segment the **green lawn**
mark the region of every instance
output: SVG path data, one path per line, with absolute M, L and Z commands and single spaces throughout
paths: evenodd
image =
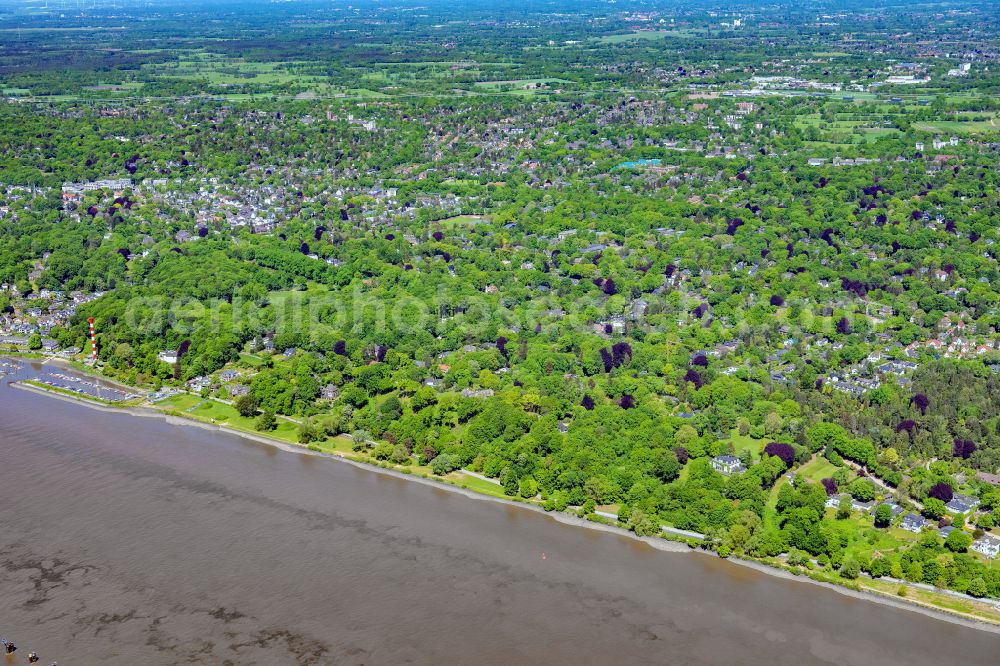
M 326 82 L 326 77 L 295 72 L 290 67 L 304 64 L 290 61 L 268 62 L 247 61 L 241 58 L 231 58 L 218 54 L 196 51 L 190 53 L 176 61 L 147 65 L 145 69 L 165 78 L 175 78 L 201 80 L 213 84 L 230 85 L 253 84 L 269 84 L 280 85 L 295 82 L 316 84 Z
M 485 88 L 491 90 L 500 90 L 512 88 L 524 89 L 530 85 L 551 85 L 566 84 L 571 83 L 564 79 L 552 78 L 538 78 L 534 79 L 523 79 L 509 80 L 487 81 L 476 82 L 474 85 L 479 88 Z
M 239 356 L 241 362 L 243 362 L 250 366 L 254 368 L 258 368 L 265 363 L 264 359 L 259 356 L 245 352 L 241 352 Z
M 763 517 L 763 524 L 770 528 L 777 529 L 777 517 L 776 504 L 781 487 L 789 482 L 788 478 L 783 474 L 773 486 L 769 494 Z
M 893 528 L 878 529 L 873 526 L 873 519 L 869 516 L 861 516 L 854 512 L 851 518 L 841 521 L 833 521 L 841 527 L 842 532 L 849 536 L 850 541 L 845 551 L 845 556 L 856 556 L 862 553 L 866 553 L 870 556 L 877 551 L 886 554 L 913 543 L 915 535 L 904 530 Z
M 504 493 L 503 489 L 500 485 L 471 476 L 466 475 L 459 471 L 453 473 L 445 478 L 454 482 L 461 487 L 485 494 L 498 497 L 507 497 Z
M 251 428 L 253 427 L 253 418 L 241 417 L 235 407 L 210 399 L 204 401 L 194 409 L 187 412 L 196 416 L 207 419 L 222 422 L 231 423 L 235 425 L 244 425 Z
M 796 473 L 796 475 L 817 483 L 822 479 L 831 477 L 838 468 L 823 457 L 817 456 L 816 458 L 799 469 Z
M 931 132 L 937 132 L 955 134 L 971 134 L 995 132 L 1000 132 L 1000 120 L 995 113 L 989 121 L 970 121 L 944 120 L 925 122 L 917 122 L 913 124 L 914 129 Z
M 351 458 L 361 458 L 361 455 L 354 452 L 352 448 L 353 444 L 352 440 L 346 435 L 341 435 L 325 441 L 313 443 L 313 447 L 325 453 L 332 453 L 344 455 Z
M 897 128 L 880 126 L 881 118 L 858 119 L 838 117 L 832 121 L 825 120 L 819 113 L 802 115 L 796 118 L 795 123 L 798 127 L 805 129 L 810 127 L 818 129 L 822 134 L 822 138 L 833 145 L 839 145 L 850 142 L 851 138 L 859 136 L 855 132 L 861 132 L 860 137 L 868 142 L 874 141 L 884 137 L 900 135 L 901 133 Z M 887 109 L 887 114 L 896 111 L 891 107 Z
M 197 396 L 186 394 L 178 394 L 158 403 L 157 408 L 179 412 L 184 416 L 196 418 L 201 421 L 223 425 L 251 433 L 260 434 L 292 443 L 298 443 L 298 425 L 294 423 L 281 418 L 277 420 L 277 426 L 275 430 L 264 433 L 258 433 L 255 428 L 255 419 L 241 416 L 234 407 L 211 399 L 203 401 Z
M 489 221 L 489 216 L 475 215 L 459 215 L 439 220 L 436 222 L 446 228 L 453 228 L 459 226 L 467 226 Z
M 734 429 L 731 433 L 731 438 L 722 444 L 727 442 L 732 443 L 736 457 L 739 456 L 745 451 L 750 451 L 755 460 L 760 458 L 761 452 L 768 440 L 760 439 L 755 439 L 748 435 L 740 435 L 738 431 Z
M 665 30 L 635 31 L 628 33 L 611 35 L 607 35 L 595 38 L 595 41 L 604 44 L 618 44 L 631 41 L 644 40 L 648 41 L 661 39 L 667 37 L 689 38 L 698 36 L 708 31 L 701 29 L 677 29 L 675 30 Z
M 157 403 L 160 406 L 178 411 L 186 411 L 193 407 L 201 401 L 200 397 L 190 394 L 182 393 L 170 397 Z
M 83 86 L 83 90 L 102 92 L 108 92 L 129 91 L 133 92 L 140 89 L 145 85 L 141 82 L 122 82 L 124 83 L 110 84 L 100 83 L 93 86 Z

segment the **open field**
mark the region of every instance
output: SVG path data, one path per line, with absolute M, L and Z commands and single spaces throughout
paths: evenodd
M 1000 114 L 994 113 L 976 113 L 975 117 L 989 116 L 989 120 L 938 120 L 927 122 L 914 122 L 914 129 L 922 131 L 937 132 L 955 134 L 977 134 L 993 132 L 1000 132 Z
M 623 34 L 607 35 L 595 38 L 593 40 L 603 44 L 619 44 L 632 41 L 649 41 L 661 39 L 667 37 L 689 38 L 698 36 L 708 32 L 700 29 L 677 29 L 675 30 L 665 30 L 635 31 Z
M 507 497 L 504 493 L 503 489 L 500 485 L 471 476 L 464 474 L 460 471 L 454 473 L 447 478 L 454 480 L 456 484 L 471 490 L 496 497 Z
M 353 452 L 351 439 L 345 435 L 341 435 L 319 442 L 315 442 L 311 444 L 312 448 L 321 452 L 337 454 L 354 459 L 360 459 L 361 455 Z
M 145 66 L 144 71 L 161 77 L 199 80 L 216 85 L 283 85 L 295 83 L 314 86 L 324 86 L 328 78 L 315 75 L 299 73 L 291 70 L 293 66 L 308 64 L 294 61 L 258 62 L 228 57 L 206 52 L 192 52 L 185 55 L 175 62 L 161 63 Z
M 795 119 L 795 125 L 801 129 L 813 128 L 819 131 L 824 140 L 834 144 L 848 142 L 853 137 L 860 137 L 867 141 L 872 141 L 886 137 L 897 137 L 903 134 L 898 128 L 890 126 L 883 116 L 895 116 L 904 110 L 898 105 L 880 104 L 873 107 L 867 105 L 866 110 L 871 109 L 870 113 L 861 114 L 855 113 L 838 114 L 833 121 L 825 119 L 818 113 L 802 115 Z M 997 112 L 963 113 L 946 119 L 913 122 L 913 130 L 946 134 L 979 134 L 1000 131 Z M 870 101 L 860 99 L 856 95 L 855 105 Z M 906 111 L 911 110 L 909 106 L 904 105 Z
M 889 136 L 897 136 L 902 133 L 895 127 L 887 127 L 882 119 L 873 117 L 864 119 L 850 118 L 844 118 L 839 116 L 856 114 L 839 114 L 837 119 L 830 121 L 823 119 L 819 113 L 799 116 L 795 120 L 796 126 L 802 129 L 814 128 L 820 132 L 824 140 L 833 143 L 849 143 L 851 139 L 859 138 L 865 141 L 872 141 Z
M 537 78 L 535 79 L 523 79 L 509 80 L 487 81 L 480 81 L 475 83 L 475 87 L 492 91 L 496 91 L 516 89 L 532 89 L 543 86 L 551 86 L 571 83 L 565 79 L 551 78 Z
M 163 400 L 156 407 L 162 410 L 179 412 L 184 416 L 205 422 L 223 425 L 251 433 L 259 434 L 254 427 L 255 419 L 241 416 L 235 407 L 211 399 L 205 400 L 191 394 L 179 394 Z M 276 429 L 263 434 L 270 437 L 293 443 L 297 442 L 298 425 L 279 417 Z
M 257 368 L 265 364 L 264 359 L 259 356 L 246 352 L 241 352 L 239 356 L 240 361 L 249 365 L 252 367 Z
M 475 215 L 460 215 L 438 220 L 436 223 L 446 228 L 452 228 L 462 226 L 468 226 L 490 221 L 489 220 L 489 216 Z
M 727 441 L 733 445 L 735 455 L 739 456 L 745 451 L 749 451 L 754 460 L 760 460 L 761 452 L 768 440 L 756 439 L 748 435 L 741 435 L 734 429 L 731 434 L 731 438 Z
M 145 85 L 141 82 L 126 82 L 119 84 L 106 84 L 102 83 L 91 86 L 83 86 L 83 90 L 98 92 L 134 92 L 140 89 Z
M 822 479 L 831 477 L 837 468 L 824 457 L 818 456 L 798 470 L 797 475 L 814 482 L 818 482 Z
M 26 27 L 0 28 L 0 33 L 85 33 L 97 31 L 125 31 L 129 28 L 125 26 L 48 26 L 46 27 Z

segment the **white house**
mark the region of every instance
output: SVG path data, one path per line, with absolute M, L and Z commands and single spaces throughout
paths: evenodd
M 713 468 L 723 474 L 732 474 L 742 472 L 747 470 L 740 459 L 731 455 L 721 455 L 712 459 L 711 464 Z
M 972 545 L 973 550 L 989 558 L 996 558 L 1000 553 L 1000 540 L 990 535 L 986 535 L 975 541 Z

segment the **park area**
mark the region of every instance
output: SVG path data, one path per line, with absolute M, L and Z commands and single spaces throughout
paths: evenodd
M 155 405 L 160 410 L 207 423 L 229 427 L 250 433 L 261 434 L 292 443 L 297 442 L 298 425 L 292 421 L 279 418 L 275 430 L 264 433 L 258 433 L 255 428 L 255 419 L 241 416 L 235 407 L 226 403 L 211 399 L 204 399 L 196 395 L 185 393 L 180 393 L 165 399 Z

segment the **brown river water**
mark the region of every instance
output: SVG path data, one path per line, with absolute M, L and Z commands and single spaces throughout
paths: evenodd
M 27 650 L 38 650 L 43 664 L 80 665 L 528 664 L 839 665 L 972 665 L 1000 663 L 1000 636 L 902 609 L 853 598 L 801 581 L 783 579 L 697 553 L 668 553 L 624 536 L 563 524 L 537 511 L 481 500 L 306 453 L 284 451 L 241 437 L 124 414 L 108 413 L 0 384 L 0 632 L 21 647 L 13 663 L 25 663 Z

